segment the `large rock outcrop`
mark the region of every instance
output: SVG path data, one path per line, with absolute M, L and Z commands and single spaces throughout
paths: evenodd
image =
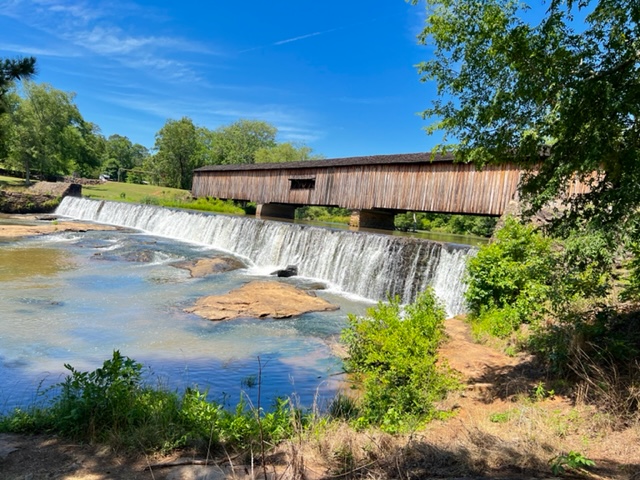
M 254 281 L 244 285 L 240 288 L 223 295 L 203 297 L 197 300 L 196 305 L 184 310 L 189 313 L 194 313 L 204 318 L 218 321 L 244 317 L 257 318 L 288 318 L 315 311 L 331 311 L 340 308 L 310 293 L 288 284 L 272 281 Z

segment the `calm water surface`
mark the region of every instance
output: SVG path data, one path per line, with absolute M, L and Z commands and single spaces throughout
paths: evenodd
M 337 388 L 341 363 L 330 351 L 329 344 L 346 324 L 346 313 L 362 314 L 370 304 L 327 292 L 319 292 L 320 296 L 341 306 L 339 311 L 307 314 L 295 319 L 277 320 L 242 319 L 226 322 L 212 322 L 182 311 L 200 296 L 225 293 L 251 280 L 265 277 L 250 268 L 199 279 L 190 278 L 189 272 L 171 266 L 173 262 L 219 254 L 214 250 L 132 232 L 120 231 L 76 233 L 0 242 L 0 413 L 41 400 L 37 393 L 64 378 L 66 362 L 77 369 L 90 370 L 98 367 L 117 349 L 145 365 L 148 382 L 175 389 L 196 385 L 209 391 L 210 398 L 234 404 L 242 393 L 242 380 L 258 373 L 258 357 L 263 364 L 263 402 L 280 395 L 296 394 L 303 405 L 310 405 L 318 391 L 321 398 L 329 398 Z M 294 283 L 305 283 L 305 279 L 297 278 Z

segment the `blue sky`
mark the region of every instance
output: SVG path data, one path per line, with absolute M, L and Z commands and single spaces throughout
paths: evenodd
M 241 2 L 229 0 L 129 1 L 0 0 L 0 58 L 32 55 L 37 58 L 38 74 L 34 81 L 48 83 L 58 89 L 76 93 L 76 102 L 84 118 L 99 125 L 104 135 L 119 134 L 152 148 L 155 134 L 167 120 L 188 116 L 198 125 L 213 129 L 243 118 L 269 121 L 279 129 L 279 141 L 303 142 L 328 158 L 351 156 L 429 151 L 441 138 L 428 138 L 423 129 L 427 124 L 417 113 L 428 106 L 435 87 L 420 82 L 415 65 L 428 56 L 428 48 L 418 45 L 416 38 L 424 22 L 423 6 L 411 6 L 403 0 L 245 1 Z

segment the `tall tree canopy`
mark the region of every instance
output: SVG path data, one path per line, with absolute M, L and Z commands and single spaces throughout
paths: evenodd
M 530 170 L 522 189 L 523 196 L 536 209 L 560 195 L 575 176 L 592 187 L 591 194 L 572 200 L 572 217 L 586 219 L 599 227 L 622 224 L 640 205 L 640 124 L 640 3 L 636 0 L 550 0 L 541 16 L 518 0 L 488 0 L 473 2 L 462 0 L 426 0 L 427 19 L 419 41 L 433 48 L 433 57 L 418 66 L 423 81 L 435 81 L 438 97 L 423 115 L 436 120 L 428 129 L 430 133 L 445 130 L 445 146 L 449 138 L 455 143 L 449 146 L 461 161 L 472 161 L 479 166 L 494 162 L 515 161 Z M 547 154 L 540 163 L 540 152 Z
M 200 166 L 200 152 L 198 129 L 190 118 L 184 117 L 179 120 L 167 120 L 166 124 L 156 133 L 155 148 L 158 152 L 147 160 L 144 167 L 146 171 L 150 172 L 152 183 L 178 188 L 190 189 L 194 168 Z
M 103 170 L 110 175 L 110 179 L 121 181 L 126 180 L 130 171 L 137 167 L 142 167 L 143 162 L 148 155 L 147 149 L 143 146 L 139 144 L 133 144 L 128 137 L 115 134 L 108 137 L 105 143 L 105 153 L 103 163 Z
M 312 160 L 323 159 L 322 155 L 312 154 L 312 148 L 305 145 L 298 145 L 288 142 L 279 143 L 274 146 L 260 148 L 254 153 L 255 163 L 272 163 L 291 162 Z
M 76 172 L 82 175 L 86 175 L 99 166 L 103 147 L 102 138 L 96 125 L 84 121 L 74 102 L 74 94 L 55 89 L 49 85 L 26 82 L 23 87 L 23 98 L 19 99 L 16 108 L 11 114 L 11 125 L 9 142 L 9 164 L 25 173 L 26 182 L 29 183 L 31 170 L 36 170 L 45 176 L 62 175 Z
M 29 79 L 36 71 L 35 67 L 36 59 L 33 57 L 26 57 L 28 58 L 10 59 L 0 59 L 0 114 L 8 111 L 8 107 L 5 101 L 5 96 L 16 80 L 22 80 Z
M 277 128 L 265 121 L 241 119 L 229 125 L 224 126 L 214 131 L 214 136 L 212 140 L 212 159 L 214 164 L 232 164 L 255 163 L 255 155 L 258 150 L 262 148 L 270 148 L 276 146 L 276 140 Z

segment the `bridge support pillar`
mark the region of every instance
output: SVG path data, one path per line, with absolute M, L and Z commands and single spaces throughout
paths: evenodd
M 290 219 L 294 219 L 295 215 L 295 210 L 297 207 L 296 205 L 286 204 L 280 204 L 271 203 L 267 204 L 258 204 L 256 210 L 256 218 L 270 217 L 279 218 Z
M 391 230 L 395 229 L 394 221 L 395 213 L 393 212 L 366 210 L 353 210 L 350 219 L 350 227 L 357 228 L 369 228 Z

